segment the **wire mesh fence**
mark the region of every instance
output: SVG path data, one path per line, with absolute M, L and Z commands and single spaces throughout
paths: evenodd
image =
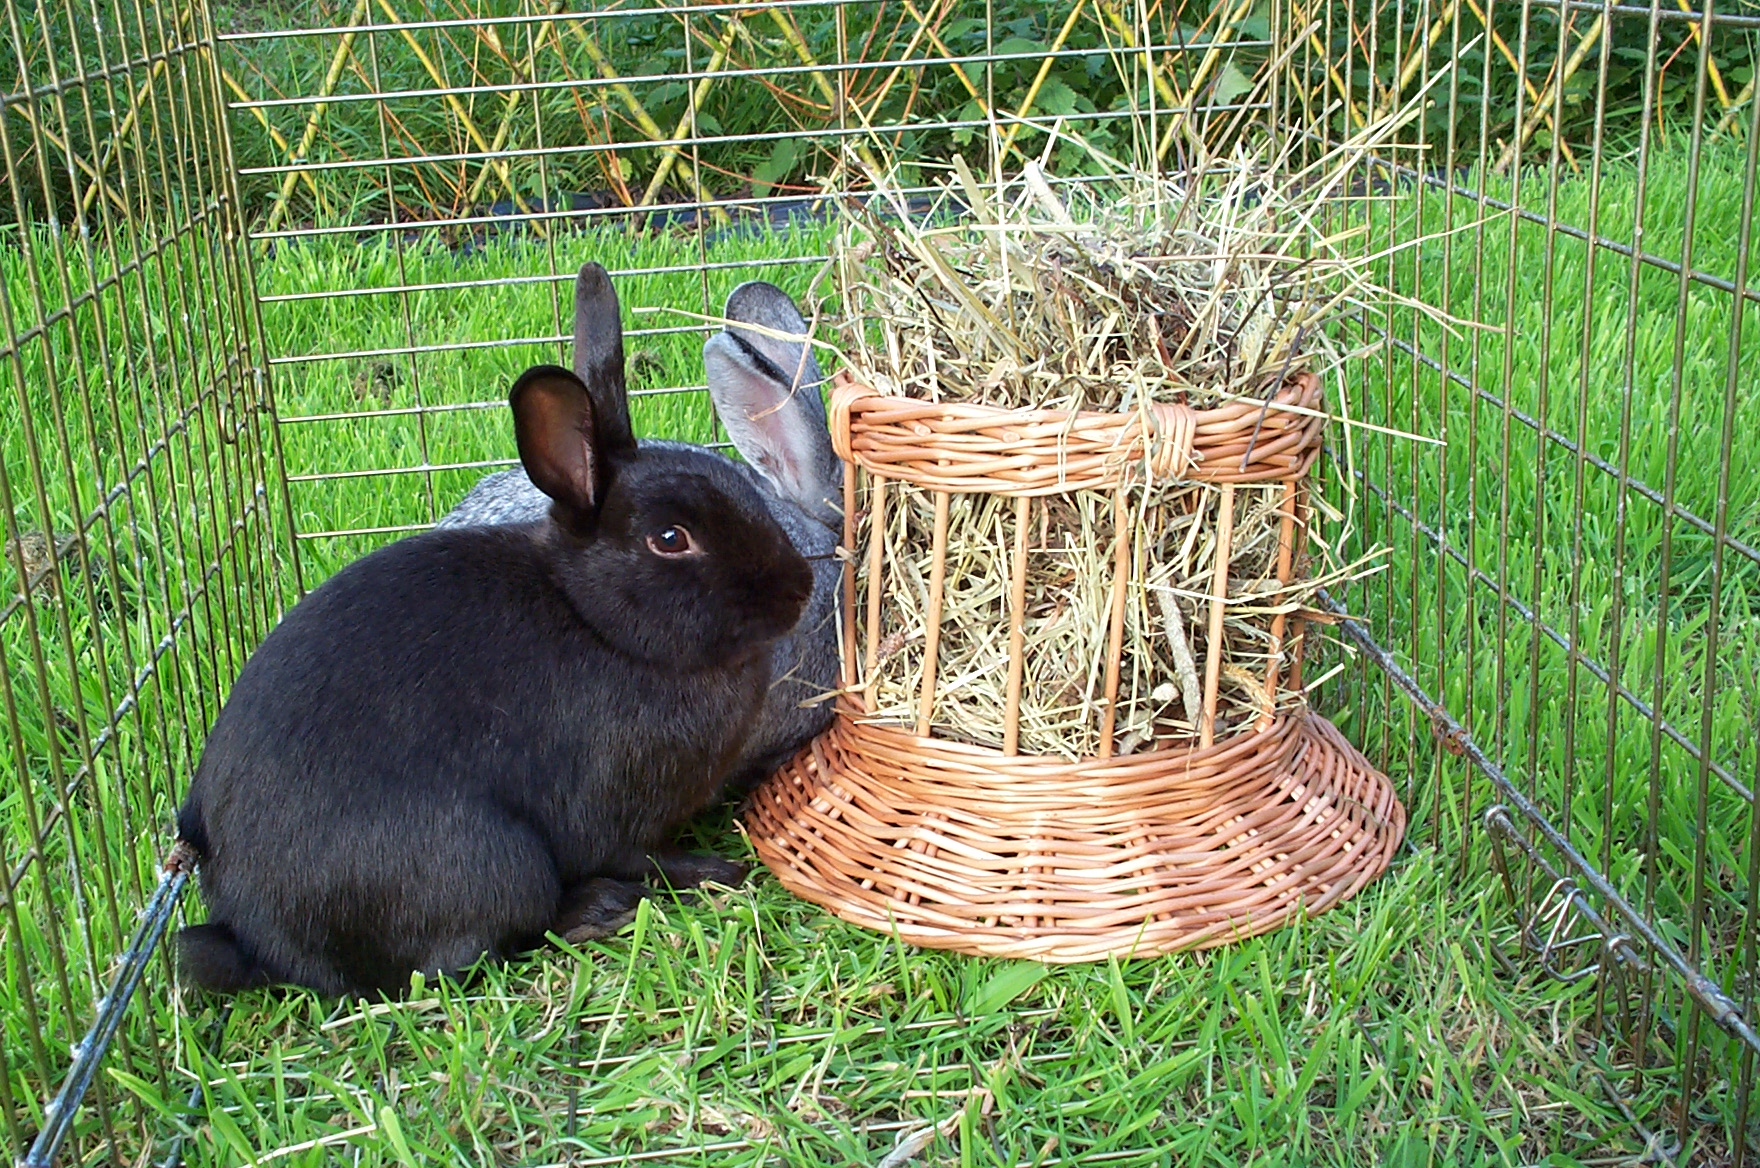
M 165 995 L 112 995 L 112 983 L 140 977 L 153 951 L 134 937 L 140 908 L 175 891 L 158 869 L 169 815 L 228 682 L 282 607 L 281 560 L 271 549 L 267 400 L 248 257 L 204 9 L 113 5 L 96 22 L 77 5 L 6 7 L 15 70 L 0 71 L 7 212 L 0 247 L 0 385 L 0 523 L 4 529 L 0 619 L 6 669 L 0 676 L 0 814 L 5 824 L 3 907 L 7 993 L 0 995 L 0 1112 L 11 1151 L 72 1124 L 83 1147 L 140 1147 L 150 1139 L 149 1119 L 108 1076 L 94 1080 L 79 1111 L 46 1107 L 87 1036 L 113 1037 L 110 1067 L 166 1083 L 179 1025 Z
M 1330 212 L 1414 307 L 1364 309 L 1334 380 L 1359 427 L 1336 427 L 1334 507 L 1353 516 L 1345 559 L 1387 546 L 1387 571 L 1332 596 L 1345 622 L 1308 684 L 1354 740 L 1404 782 L 1417 844 L 1501 877 L 1506 913 L 1463 957 L 1580 985 L 1568 1008 L 1603 1020 L 1598 1047 L 1578 1051 L 1657 1157 L 1716 1164 L 1751 1157 L 1759 836 L 1753 806 L 1760 710 L 1751 603 L 1760 575 L 1760 479 L 1745 454 L 1756 412 L 1750 230 L 1759 124 L 1752 6 L 1487 0 L 1319 4 L 817 0 L 572 9 L 557 0 L 290 0 L 288 4 L 6 3 L 16 69 L 2 88 L 5 410 L 0 635 L 5 641 L 5 1033 L 0 1098 L 12 1150 L 66 1123 L 79 1154 L 132 1160 L 171 1137 L 142 1099 L 184 1097 L 190 1019 L 154 966 L 146 993 L 114 995 L 152 946 L 121 962 L 160 883 L 168 819 L 231 676 L 290 599 L 369 547 L 432 524 L 486 471 L 513 463 L 503 389 L 525 364 L 566 358 L 568 281 L 589 257 L 613 269 L 624 302 L 637 431 L 717 443 L 696 354 L 728 290 L 754 277 L 815 303 L 839 201 L 866 193 L 853 161 L 898 166 L 901 184 L 926 197 L 956 151 L 983 174 L 1034 159 L 1075 180 L 1097 151 L 1172 173 L 1231 134 L 1267 133 L 1315 157 L 1418 100 L 1417 115 Z M 99 1076 L 75 1113 L 46 1110 L 92 1024 L 129 1007 L 107 1059 L 148 1092 Z
M 1329 74 L 1345 104 L 1373 108 L 1453 60 L 1436 116 L 1418 122 L 1413 157 L 1367 179 L 1392 196 L 1365 208 L 1366 247 L 1432 237 L 1425 247 L 1387 260 L 1401 289 L 1463 322 L 1452 330 L 1394 311 L 1361 323 L 1377 350 L 1352 379 L 1365 415 L 1447 441 L 1441 452 L 1385 440 L 1359 448 L 1364 539 L 1393 547 L 1393 568 L 1376 585 L 1339 600 L 1364 614 L 1403 669 L 1360 672 L 1339 709 L 1386 758 L 1410 759 L 1413 800 L 1425 806 L 1438 843 L 1471 858 L 1480 827 L 1515 908 L 1509 945 L 1561 980 L 1602 975 L 1594 1002 L 1632 1066 L 1661 1070 L 1674 1091 L 1656 1145 L 1702 1157 L 1744 1157 L 1752 1077 L 1754 682 L 1750 635 L 1757 509 L 1739 435 L 1753 422 L 1754 339 L 1748 291 L 1755 162 L 1752 88 L 1736 93 L 1727 73 L 1749 79 L 1751 13 L 1606 5 L 1530 5 L 1489 12 L 1443 4 L 1369 29 L 1395 46 L 1388 68 L 1358 85 L 1314 46 L 1304 95 Z M 1729 1141 L 1703 1138 L 1708 1121 Z M 1501 110 L 1484 97 L 1511 94 Z

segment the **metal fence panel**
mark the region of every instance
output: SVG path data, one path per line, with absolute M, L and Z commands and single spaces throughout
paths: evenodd
M 1755 585 L 1760 582 L 1760 472 L 1746 457 L 1757 416 L 1752 219 L 1759 128 L 1752 5 L 1505 0 L 1052 5 L 1026 30 L 993 3 L 790 0 L 773 5 L 643 3 L 582 11 L 538 0 L 310 0 L 285 27 L 208 6 L 7 2 L 18 65 L 0 101 L 7 184 L 1 382 L 20 423 L 0 434 L 0 602 L 8 976 L 0 1107 L 13 1148 L 30 1142 L 157 883 L 167 818 L 229 679 L 288 599 L 371 546 L 432 524 L 482 472 L 512 463 L 501 395 L 524 364 L 565 356 L 567 284 L 581 259 L 605 259 L 637 313 L 627 320 L 639 429 L 715 443 L 693 358 L 727 291 L 756 276 L 805 297 L 827 257 L 833 200 L 862 191 L 851 153 L 900 159 L 923 190 L 955 150 L 983 170 L 1047 151 L 1055 170 L 1080 166 L 1072 134 L 1143 166 L 1180 167 L 1189 136 L 1251 126 L 1319 154 L 1423 93 L 1422 113 L 1333 210 L 1393 288 L 1451 319 L 1397 305 L 1362 310 L 1345 340 L 1362 348 L 1336 379 L 1356 423 L 1335 428 L 1335 504 L 1355 517 L 1345 555 L 1389 547 L 1386 571 L 1338 592 L 1333 661 L 1313 669 L 1317 699 L 1407 787 L 1415 842 L 1503 880 L 1508 929 L 1483 943 L 1514 975 L 1593 980 L 1605 1047 L 1573 1054 L 1619 1070 L 1615 1099 L 1662 1092 L 1645 1130 L 1656 1152 L 1739 1163 L 1751 1143 L 1757 902 Z M 169 1092 L 183 1014 L 154 994 L 132 1006 L 110 1058 Z M 139 1105 L 99 1083 L 73 1123 L 79 1146 L 132 1156 L 153 1134 Z
M 0 68 L 0 139 L 6 188 L 0 200 L 0 511 L 4 555 L 0 559 L 0 832 L 4 833 L 0 920 L 8 992 L 0 997 L 0 1118 L 9 1150 L 72 1132 L 68 1155 L 128 1158 L 152 1139 L 151 1115 L 110 1076 L 94 1077 L 82 1107 L 51 1110 L 50 1096 L 68 1085 L 67 1062 L 91 1036 L 114 1037 L 109 1065 L 162 1093 L 187 1091 L 172 1072 L 179 1023 L 166 996 L 110 993 L 140 975 L 153 952 L 137 934 L 137 913 L 161 887 L 172 812 L 229 681 L 283 605 L 282 562 L 272 549 L 268 405 L 250 270 L 204 5 L 7 4 L 8 64 Z

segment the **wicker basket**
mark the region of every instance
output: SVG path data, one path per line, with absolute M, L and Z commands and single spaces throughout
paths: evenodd
M 859 604 L 855 562 L 845 570 L 842 696 L 835 725 L 754 793 L 745 823 L 759 855 L 787 888 L 847 919 L 919 944 L 974 953 L 1066 962 L 1145 955 L 1218 944 L 1270 930 L 1300 908 L 1315 913 L 1349 896 L 1384 870 L 1403 834 L 1406 817 L 1389 781 L 1300 699 L 1303 619 L 1280 608 L 1263 619 L 1264 662 L 1254 687 L 1267 698 L 1254 717 L 1218 720 L 1218 697 L 1235 488 L 1279 485 L 1274 582 L 1283 589 L 1304 572 L 1305 478 L 1319 451 L 1324 422 L 1318 378 L 1299 374 L 1272 401 L 1198 410 L 1170 404 L 1118 415 L 998 408 L 887 397 L 840 373 L 832 391 L 831 436 L 846 464 L 844 545 L 857 549 L 858 476 L 865 477 L 871 519 L 884 515 L 889 491 L 932 491 L 935 522 L 915 724 L 871 716 L 888 581 L 878 538 L 862 553 L 866 592 Z M 1210 594 L 1201 719 L 1195 733 L 1178 740 L 1152 739 L 1150 750 L 1114 757 L 1133 522 L 1126 495 L 1150 476 L 1217 492 L 1215 585 Z M 1095 756 L 1068 760 L 1018 750 L 1024 658 L 1022 568 L 1035 500 L 1079 491 L 1111 492 L 1117 502 L 1104 682 Z M 1013 584 L 996 603 L 996 628 L 1008 628 L 1006 706 L 998 742 L 957 741 L 947 715 L 965 696 L 935 672 L 952 500 L 976 494 L 1014 497 Z

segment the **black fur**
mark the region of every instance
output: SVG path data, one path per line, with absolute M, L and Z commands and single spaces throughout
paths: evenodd
M 528 371 L 512 392 L 523 465 L 555 500 L 550 518 L 531 525 L 440 529 L 394 543 L 343 569 L 291 610 L 245 665 L 212 732 L 179 820 L 180 835 L 196 847 L 210 923 L 181 933 L 183 968 L 195 983 L 222 993 L 282 981 L 330 992 L 399 992 L 413 971 L 442 976 L 535 946 L 549 929 L 577 939 L 604 934 L 629 916 L 648 878 L 684 885 L 741 878 L 740 865 L 669 850 L 672 830 L 717 796 L 770 684 L 770 645 L 795 624 L 812 585 L 811 573 L 750 485 L 723 460 L 702 452 L 636 448 L 623 404 L 620 342 L 602 357 L 596 384 L 550 366 Z M 686 528 L 700 555 L 657 555 L 648 539 L 669 527 Z M 607 280 L 600 312 L 617 317 Z M 606 407 L 623 417 L 600 425 Z
M 832 723 L 840 670 L 837 630 L 843 572 L 836 552 L 843 525 L 841 498 L 845 469 L 832 444 L 821 394 L 823 377 L 806 338 L 810 327 L 786 292 L 761 280 L 738 285 L 725 300 L 726 327 L 703 343 L 707 393 L 726 434 L 743 461 L 733 464 L 756 488 L 794 546 L 813 564 L 814 590 L 794 629 L 774 645 L 771 688 L 727 786 L 729 795 L 742 796 L 785 763 Z M 439 523 L 440 528 L 530 521 L 547 513 L 552 503 L 522 467 L 487 474 Z M 601 270 L 589 265 L 577 278 L 574 360 L 590 396 L 595 394 L 592 360 L 613 342 L 594 316 Z M 679 443 L 644 438 L 642 448 L 690 449 Z
M 270 984 L 267 971 L 244 951 L 231 929 L 223 924 L 210 923 L 183 929 L 179 935 L 179 959 L 185 977 L 214 992 L 233 993 Z

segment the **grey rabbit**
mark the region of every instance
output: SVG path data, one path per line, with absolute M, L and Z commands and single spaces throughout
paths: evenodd
M 439 977 L 537 945 L 549 931 L 574 940 L 604 935 L 629 916 L 653 878 L 680 887 L 742 878 L 742 865 L 676 849 L 672 831 L 718 797 L 769 693 L 773 644 L 799 622 L 814 576 L 751 484 L 728 460 L 698 449 L 638 447 L 629 420 L 617 299 L 604 269 L 589 264 L 578 278 L 574 371 L 538 365 L 519 377 L 509 395 L 520 462 L 550 505 L 529 523 L 433 530 L 389 544 L 346 566 L 294 605 L 245 663 L 212 730 L 178 818 L 179 836 L 195 850 L 209 921 L 179 934 L 180 965 L 194 984 L 222 993 L 279 982 L 347 993 L 403 990 L 416 970 Z
M 703 345 L 708 395 L 743 463 L 728 462 L 758 490 L 770 512 L 814 570 L 813 592 L 797 626 L 776 644 L 772 688 L 727 786 L 735 792 L 747 791 L 829 726 L 835 713 L 828 696 L 838 685 L 837 613 L 840 606 L 841 566 L 835 555 L 841 534 L 843 465 L 832 448 L 820 391 L 823 376 L 809 346 L 740 327 L 741 322 L 791 336 L 807 336 L 808 325 L 788 295 L 770 283 L 750 280 L 729 295 L 723 316 L 732 323 Z M 437 526 L 443 528 L 527 521 L 541 515 L 550 504 L 521 467 L 485 476 Z M 642 439 L 642 449 L 700 449 L 681 442 Z

